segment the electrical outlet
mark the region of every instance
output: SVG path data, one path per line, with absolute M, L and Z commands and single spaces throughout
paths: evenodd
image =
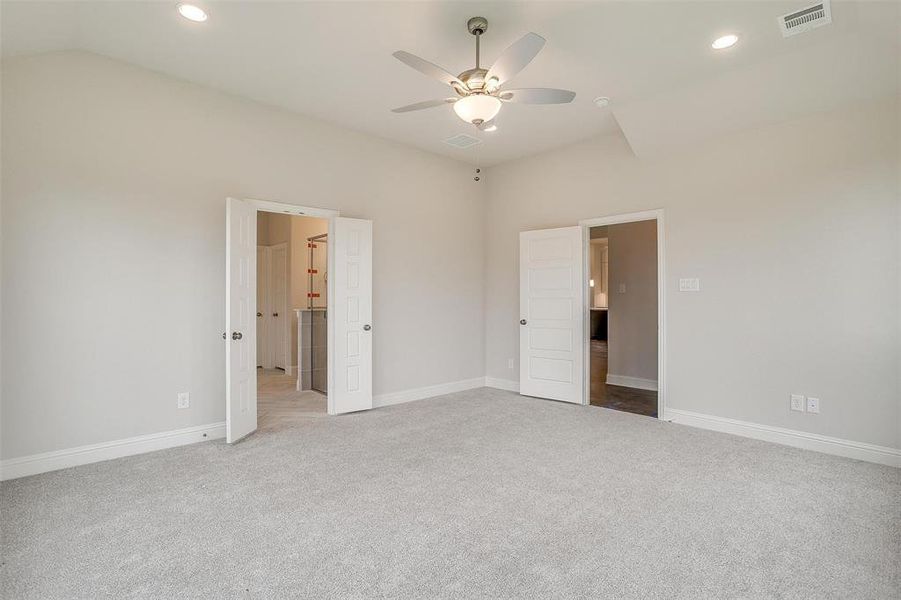
M 807 413 L 820 413 L 820 399 L 813 397 L 807 397 Z
M 679 281 L 679 291 L 684 292 L 696 292 L 700 291 L 699 280 L 698 278 L 681 278 Z
M 508 358 L 507 364 L 507 368 L 510 370 L 513 370 L 514 368 L 514 359 L 512 358 Z
M 791 410 L 795 411 L 804 412 L 805 410 L 805 396 L 798 394 L 791 394 Z
M 618 292 L 621 294 L 625 294 L 626 292 L 626 284 L 622 283 L 618 285 Z
M 188 392 L 181 392 L 177 394 L 177 409 L 186 409 L 190 407 L 190 400 Z

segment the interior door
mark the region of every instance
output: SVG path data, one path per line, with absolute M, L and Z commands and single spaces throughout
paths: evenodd
M 283 244 L 271 246 L 270 262 L 271 266 L 270 275 L 270 306 L 271 344 L 274 368 L 286 370 L 287 365 L 287 350 L 289 337 L 287 312 L 288 278 L 288 263 L 287 246 Z
M 267 333 L 267 317 L 269 310 L 267 297 L 268 293 L 268 267 L 267 263 L 268 249 L 264 246 L 257 246 L 257 295 L 256 314 L 257 330 L 256 359 L 258 367 L 271 367 L 267 352 L 269 343 Z
M 330 359 L 328 394 L 329 412 L 335 414 L 364 410 L 372 407 L 372 221 L 336 217 L 329 238 L 332 266 L 328 271 L 329 296 L 333 299 L 332 310 L 328 316 Z
M 256 294 L 256 209 L 245 201 L 229 198 L 226 207 L 226 379 L 226 442 L 233 443 L 257 429 L 256 383 L 256 318 L 255 314 Z
M 520 394 L 576 403 L 583 403 L 584 360 L 582 299 L 587 281 L 583 282 L 583 230 L 579 226 L 555 229 L 520 232 Z

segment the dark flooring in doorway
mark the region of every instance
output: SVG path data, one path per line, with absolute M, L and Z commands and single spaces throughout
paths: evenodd
M 657 392 L 607 384 L 608 351 L 607 342 L 593 339 L 591 343 L 590 369 L 591 373 L 590 394 L 590 404 L 593 405 L 646 416 L 657 417 Z

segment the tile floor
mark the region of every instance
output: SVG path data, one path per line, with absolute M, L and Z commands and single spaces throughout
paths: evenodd
M 317 391 L 296 391 L 296 377 L 287 375 L 283 371 L 276 369 L 257 369 L 258 398 L 257 402 L 258 418 L 258 430 L 271 429 L 284 425 L 303 422 L 327 416 L 327 397 Z
M 606 341 L 596 340 L 591 340 L 590 370 L 591 374 L 590 391 L 590 405 L 599 406 L 646 416 L 657 417 L 657 392 L 606 384 L 608 349 Z

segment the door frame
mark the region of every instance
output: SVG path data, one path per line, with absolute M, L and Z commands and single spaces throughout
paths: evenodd
M 335 218 L 341 215 L 339 210 L 305 206 L 274 201 L 249 198 L 241 199 L 255 209 L 257 217 L 260 212 L 266 212 L 327 219 L 329 239 L 333 239 L 335 232 Z M 327 334 L 327 373 L 329 384 L 329 389 L 331 389 L 334 343 L 334 331 L 330 324 Z M 329 283 L 326 311 L 334 310 L 331 277 Z M 329 270 L 334 265 L 333 244 L 327 244 L 327 262 Z M 335 414 L 333 404 L 333 396 L 327 393 L 328 414 Z M 290 325 L 286 343 L 290 352 Z M 258 312 L 256 304 L 256 295 L 254 295 L 254 314 Z M 252 392 L 257 396 L 257 389 Z M 293 315 L 293 306 L 290 311 Z
M 658 329 L 657 349 L 658 363 L 658 390 L 657 411 L 659 420 L 667 420 L 666 407 L 666 312 L 665 241 L 664 208 L 644 211 L 606 216 L 580 220 L 578 224 L 583 227 L 583 280 L 584 284 L 583 307 L 584 322 L 583 326 L 584 362 L 583 367 L 585 374 L 584 380 L 583 401 L 585 405 L 590 404 L 590 289 L 589 285 L 590 271 L 589 259 L 590 229 L 592 227 L 655 220 L 657 225 L 657 267 Z

